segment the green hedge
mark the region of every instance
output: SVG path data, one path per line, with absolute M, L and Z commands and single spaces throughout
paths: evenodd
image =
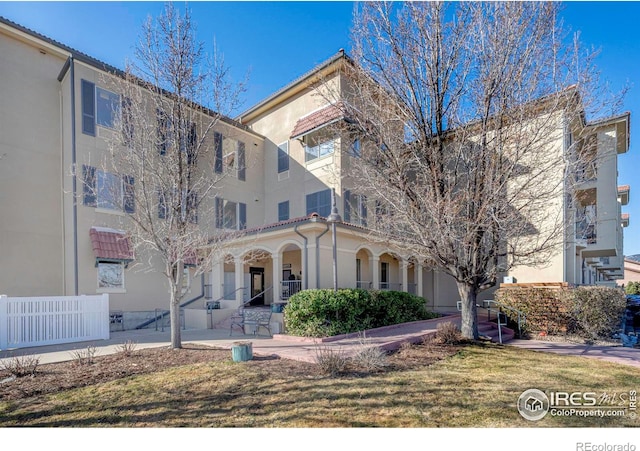
M 293 335 L 311 337 L 324 337 L 360 331 L 373 328 L 413 321 L 435 318 L 437 314 L 427 311 L 425 299 L 404 292 L 390 291 L 371 291 L 359 289 L 341 289 L 336 292 L 330 289 L 313 289 L 299 292 L 292 296 L 284 310 L 284 320 L 287 333 Z
M 640 294 L 640 282 L 632 281 L 630 283 L 629 281 L 625 287 L 625 290 L 626 294 L 633 295 L 635 295 Z
M 589 339 L 600 338 L 607 338 L 616 332 L 621 323 L 626 304 L 625 296 L 621 289 L 595 286 L 555 289 L 542 287 L 502 288 L 497 291 L 495 297 L 496 301 L 521 311 L 527 316 L 523 333 L 543 333 L 551 335 L 556 335 L 569 333 L 577 334 Z M 511 312 L 505 312 L 510 319 L 515 320 L 515 314 Z

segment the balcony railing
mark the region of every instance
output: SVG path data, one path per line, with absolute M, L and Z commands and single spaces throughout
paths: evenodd
M 301 287 L 302 281 L 300 280 L 290 280 L 286 281 L 281 281 L 281 294 L 280 298 L 283 300 L 287 300 L 293 295 L 300 291 L 301 291 Z
M 581 183 L 596 180 L 597 178 L 597 165 L 595 162 L 591 162 L 579 166 L 576 170 L 576 182 Z
M 380 282 L 379 287 L 380 290 L 401 291 L 402 291 L 402 283 L 401 283 Z
M 417 284 L 415 283 L 408 283 L 407 289 L 408 293 L 415 295 L 417 295 Z
M 576 221 L 576 239 L 586 241 L 587 244 L 596 244 L 597 240 L 597 232 L 596 224 L 590 222 L 585 219 Z
M 372 288 L 372 282 L 368 281 L 357 281 L 356 283 L 356 287 L 360 289 L 364 289 L 367 290 Z

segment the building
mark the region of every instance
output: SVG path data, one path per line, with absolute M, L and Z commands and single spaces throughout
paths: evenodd
M 316 93 L 325 85 L 339 91 L 345 82 L 343 68 L 349 58 L 341 51 L 240 115 L 237 119 L 223 118 L 215 128 L 223 158 L 219 164 L 232 165 L 247 161 L 217 192 L 216 217 L 209 227 L 212 235 L 223 229 L 244 230 L 224 255 L 220 255 L 203 277 L 192 281 L 184 318 L 191 327 L 208 327 L 227 318 L 240 303 L 269 304 L 286 301 L 291 294 L 303 289 L 332 287 L 336 261 L 338 286 L 409 291 L 426 299 L 428 307 L 437 310 L 454 310 L 459 296 L 452 278 L 372 239 L 366 226 L 376 208 L 367 197 L 352 194 L 347 167 L 359 148 L 359 141 L 348 142 L 334 133 L 330 125 L 343 119 L 339 109 Z M 141 324 L 147 312 L 168 307 L 167 283 L 158 271 L 142 272 L 129 263 L 142 258 L 130 252 L 121 223 L 127 215 L 127 180 L 119 188 L 125 211 L 114 208 L 112 198 L 87 195 L 85 186 L 94 184 L 96 188 L 114 183 L 110 175 L 96 164 L 106 150 L 104 138 L 114 131 L 109 106 L 121 100 L 106 82 L 120 71 L 93 58 L 0 17 L 0 169 L 0 269 L 0 293 L 16 296 L 60 295 L 110 293 L 111 309 L 128 313 L 131 327 Z M 578 127 L 597 141 L 595 164 L 584 169 L 579 205 L 560 204 L 573 218 L 562 250 L 547 268 L 518 268 L 509 275 L 519 282 L 609 283 L 622 276 L 622 206 L 629 200 L 629 187 L 617 187 L 617 156 L 627 151 L 629 143 L 629 114 Z M 341 221 L 335 224 L 335 236 L 327 219 L 331 215 L 333 190 Z M 572 134 L 564 130 L 563 143 Z M 71 176 L 74 166 L 79 177 Z

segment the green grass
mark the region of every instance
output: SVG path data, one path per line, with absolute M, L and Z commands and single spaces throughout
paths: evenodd
M 45 396 L 0 403 L 0 426 L 63 427 L 367 427 L 617 427 L 640 425 L 638 419 L 615 418 L 546 417 L 537 423 L 524 420 L 516 409 L 517 398 L 526 389 L 619 393 L 640 388 L 640 373 L 637 368 L 584 358 L 562 356 L 491 345 L 463 347 L 457 354 L 431 365 L 407 370 L 395 370 L 364 376 L 323 377 L 315 373 L 293 375 L 286 371 L 276 374 L 261 367 L 257 361 L 241 363 L 225 361 L 179 367 L 148 375 L 133 377 Z

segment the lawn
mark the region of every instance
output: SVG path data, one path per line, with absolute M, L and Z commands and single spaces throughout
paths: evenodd
M 208 350 L 211 354 L 203 362 L 170 367 L 168 361 L 149 372 L 121 377 L 99 377 L 100 382 L 73 388 L 62 387 L 49 393 L 29 394 L 22 389 L 23 396 L 0 394 L 0 426 L 61 427 L 431 427 L 619 427 L 640 425 L 638 419 L 629 418 L 560 417 L 549 415 L 536 423 L 523 419 L 515 408 L 518 397 L 525 389 L 538 388 L 545 391 L 588 392 L 618 394 L 640 389 L 640 373 L 637 368 L 590 359 L 555 355 L 490 344 L 475 344 L 452 347 L 433 344 L 423 344 L 404 348 L 389 359 L 390 366 L 385 371 L 370 373 L 352 371 L 336 376 L 323 375 L 316 365 L 272 358 L 257 358 L 249 362 L 233 363 L 228 350 Z M 139 350 L 132 356 L 112 356 L 132 367 L 141 367 L 145 350 Z M 189 352 L 164 350 L 169 360 L 172 352 Z M 41 372 L 53 371 L 43 365 Z M 93 365 L 101 365 L 99 356 Z

